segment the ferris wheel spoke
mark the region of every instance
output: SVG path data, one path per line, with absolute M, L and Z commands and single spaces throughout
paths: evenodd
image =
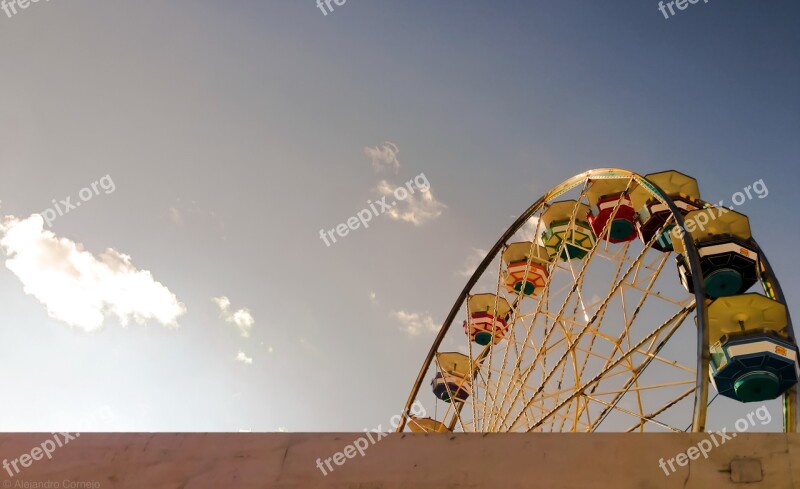
M 503 281 L 502 277 L 503 269 L 502 260 L 498 260 L 498 269 L 495 296 L 495 301 L 493 310 L 497 311 L 498 302 L 500 297 L 500 285 Z M 490 341 L 488 345 L 488 366 L 492 364 L 495 341 Z M 492 328 L 492 338 L 496 333 L 496 322 L 493 322 Z M 489 392 L 486 388 L 484 400 L 488 401 Z M 513 307 L 511 312 L 513 315 Z
M 583 277 L 588 268 L 588 264 L 598 247 L 594 247 L 589 252 L 583 267 L 573 283 L 568 294 L 554 319 L 554 323 L 557 323 L 563 316 L 573 296 L 580 286 Z M 536 355 L 530 365 L 527 369 L 523 377 L 523 383 L 526 383 L 530 374 L 535 368 L 540 355 Z M 546 345 L 553 331 L 555 331 L 555 326 L 546 332 L 543 342 Z M 550 371 L 545 376 L 541 385 L 543 386 L 554 372 Z M 562 360 L 560 359 L 555 367 L 558 368 Z M 563 249 L 566 242 L 565 240 L 560 248 Z M 517 397 L 512 401 L 512 405 L 517 401 Z M 581 335 L 577 336 L 579 340 Z M 573 215 L 573 223 L 574 221 L 574 213 Z M 566 351 L 569 352 L 570 348 Z
M 632 387 L 628 389 L 617 389 L 598 392 L 593 390 L 592 394 L 599 397 L 613 395 L 637 390 L 642 391 L 661 389 L 671 387 L 694 384 L 694 378 L 689 379 L 688 379 L 649 385 L 641 385 L 637 387 Z
M 638 264 L 642 261 L 647 252 L 648 248 L 644 248 L 639 254 L 634 262 L 629 266 L 621 279 L 617 282 L 613 288 L 613 292 L 616 292 Z M 613 295 L 613 294 L 606 297 L 599 309 L 578 335 L 578 340 L 583 337 L 587 328 L 591 326 L 604 312 Z M 590 262 L 593 255 L 593 251 L 597 249 L 595 246 L 587 256 L 587 263 Z M 566 354 L 557 360 L 556 368 L 562 363 Z M 547 382 L 551 376 L 553 371 L 550 371 L 545 377 L 545 382 Z M 579 277 L 582 279 L 583 274 L 587 269 L 585 265 Z M 572 289 L 573 292 L 578 286 L 579 282 L 576 282 Z M 559 316 L 563 313 L 566 303 L 559 312 Z M 518 419 L 517 417 L 511 425 L 512 429 Z
M 591 395 L 584 395 L 589 399 L 605 406 L 609 410 L 613 409 L 614 410 L 633 417 L 642 419 L 643 421 L 649 422 L 657 425 L 663 428 L 676 432 L 683 432 L 679 428 L 671 426 L 656 420 L 642 417 L 642 415 L 623 408 L 617 405 L 614 405 L 601 400 Z M 594 431 L 590 429 L 589 431 Z
M 658 355 L 647 356 L 647 357 L 640 367 L 633 369 L 634 375 L 626 383 L 622 392 L 618 393 L 612 402 L 612 406 L 617 404 L 627 393 L 635 385 L 639 378 Z M 687 309 L 682 311 L 677 315 L 666 322 L 663 326 L 668 326 L 670 322 L 674 322 L 672 328 L 666 333 L 656 349 L 657 354 L 672 336 L 684 322 L 686 318 L 692 309 Z M 594 431 L 605 419 L 609 412 L 609 408 L 605 408 L 600 414 L 597 419 L 597 423 L 593 428 Z M 634 348 L 629 348 L 629 352 L 640 352 L 641 346 L 648 340 L 645 338 Z M 653 342 L 658 339 L 659 333 L 655 333 L 652 337 Z M 595 394 L 598 384 L 592 387 L 590 392 Z M 622 357 L 631 357 L 630 353 Z
M 630 329 L 646 299 L 649 297 L 649 293 L 655 282 L 655 275 L 645 290 L 630 320 L 627 320 L 627 315 L 625 315 L 626 319 L 624 328 L 619 337 L 614 342 L 615 345 L 619 346 L 624 339 L 627 341 L 627 345 L 630 350 L 631 345 L 630 342 Z M 667 259 L 663 259 L 661 264 L 662 268 Z M 607 363 L 603 368 L 608 365 Z
M 531 364 L 524 375 L 523 384 L 527 382 L 528 377 L 535 367 L 542 351 L 546 350 L 548 341 L 554 328 L 548 329 L 547 330 L 542 341 L 543 348 L 537 351 Z M 562 315 L 569 301 L 576 288 L 576 284 L 569 286 L 570 291 L 558 315 Z M 533 325 L 541 311 L 544 301 L 539 301 L 531 321 Z M 562 241 L 557 250 L 557 255 L 560 255 L 566 249 L 567 241 Z M 577 215 L 577 207 L 572 213 L 569 222 L 570 227 L 574 225 Z M 533 327 L 527 329 L 525 342 L 523 344 L 523 353 L 533 329 Z M 545 285 L 543 293 L 549 298 L 549 293 L 551 281 L 548 281 Z M 515 371 L 519 369 L 523 359 L 521 356 L 516 363 L 514 369 Z M 521 392 L 519 389 L 511 403 L 512 407 L 519 397 Z M 554 261 L 550 268 L 551 273 L 554 272 L 558 261 Z M 500 404 L 505 405 L 505 397 L 508 392 L 505 392 Z M 585 183 L 581 195 L 586 192 L 587 186 Z M 584 267 L 581 272 L 582 274 L 586 268 Z M 495 427 L 490 425 L 490 430 Z M 510 326 L 514 327 L 515 323 Z
M 537 422 L 534 427 L 545 420 L 556 411 L 565 403 L 572 398 L 583 392 L 588 388 L 591 387 L 601 380 L 605 374 L 619 365 L 637 349 L 632 349 L 602 370 L 579 389 L 573 395 L 569 397 Z M 635 347 L 638 348 L 645 343 L 662 332 L 671 324 L 677 321 L 674 327 L 675 330 L 683 322 L 681 316 L 685 319 L 686 311 L 681 311 L 654 330 L 639 342 Z M 512 429 L 520 417 L 517 417 L 511 424 Z
M 601 335 L 598 327 L 593 333 L 592 337 L 591 337 L 587 353 L 581 366 L 579 377 L 582 376 L 588 362 L 590 354 L 593 350 L 595 340 L 596 341 L 597 337 Z M 623 267 L 623 261 L 619 260 L 616 265 L 613 276 L 610 282 L 610 286 L 606 296 L 612 295 L 614 290 L 614 284 L 617 283 L 620 278 L 620 273 Z M 629 249 L 630 243 L 626 242 L 620 252 L 622 256 L 626 256 Z M 605 339 L 610 340 L 610 337 Z
M 693 386 L 685 391 L 679 396 L 652 413 L 645 416 L 639 421 L 640 422 L 624 431 L 627 432 L 631 432 L 644 426 L 645 422 L 655 422 L 655 418 L 665 412 L 669 409 L 690 396 L 696 391 L 696 386 Z M 678 431 L 684 431 L 683 429 Z

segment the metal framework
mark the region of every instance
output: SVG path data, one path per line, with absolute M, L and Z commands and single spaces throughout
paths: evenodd
M 518 294 L 510 300 L 513 317 L 505 340 L 478 348 L 467 338 L 467 351 L 474 374 L 474 394 L 468 402 L 450 403 L 441 419 L 448 429 L 467 431 L 594 431 L 614 415 L 617 426 L 633 417 L 633 421 L 615 431 L 644 431 L 647 425 L 677 432 L 685 429 L 660 419 L 676 405 L 685 405 L 693 394 L 691 430 L 705 431 L 709 389 L 709 341 L 708 318 L 699 253 L 689 233 L 681 233 L 686 261 L 691 273 L 695 293 L 673 298 L 656 289 L 670 253 L 655 252 L 651 246 L 658 233 L 638 251 L 629 243 L 612 244 L 602 238 L 610 235 L 609 224 L 620 208 L 618 201 L 602 232 L 580 262 L 554 260 L 549 267 L 550 277 L 539 297 L 533 300 Z M 671 216 L 660 231 L 670 224 L 684 228 L 684 219 L 677 205 L 662 189 L 641 175 L 625 170 L 609 168 L 588 171 L 564 181 L 530 206 L 497 240 L 459 294 L 429 350 L 407 400 L 397 431 L 403 431 L 427 374 L 433 368 L 439 370 L 438 355 L 453 322 L 465 310 L 467 299 L 495 261 L 499 261 L 495 295 L 501 297 L 502 263 L 498 258 L 510 240 L 531 222 L 536 222 L 534 237 L 541 234 L 541 214 L 560 196 L 580 188 L 579 202 L 584 202 L 590 181 L 614 179 L 626 182 L 626 191 L 637 185 L 669 209 Z M 663 351 L 693 312 L 696 324 L 696 356 L 691 367 L 663 356 Z M 594 263 L 606 264 L 606 297 L 584 298 Z M 771 297 L 785 304 L 785 298 L 769 263 L 760 251 L 762 283 Z M 795 387 L 784 396 L 784 429 L 796 431 L 798 414 L 797 391 Z M 668 373 L 656 379 L 648 378 L 654 364 Z M 570 229 L 575 226 L 578 205 L 569 220 Z M 564 252 L 565 239 L 556 255 Z M 598 280 L 593 274 L 591 281 L 596 288 Z M 661 314 L 661 320 L 653 317 L 654 310 Z

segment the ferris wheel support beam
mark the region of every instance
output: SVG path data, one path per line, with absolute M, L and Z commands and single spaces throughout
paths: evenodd
M 787 432 L 798 432 L 798 421 L 800 418 L 800 403 L 798 403 L 798 386 L 796 385 L 784 394 L 783 403 L 784 430 Z M 774 296 L 772 298 L 786 305 L 785 297 L 780 285 L 768 260 L 758 244 L 755 242 L 763 269 L 764 279 L 768 282 Z M 796 340 L 797 336 L 794 331 L 789 309 L 786 310 L 788 331 L 791 337 Z M 766 290 L 768 296 L 770 291 Z
M 705 432 L 708 402 L 709 382 L 710 342 L 708 323 L 708 313 L 705 300 L 703 280 L 699 254 L 693 240 L 689 234 L 685 231 L 681 233 L 687 255 L 686 257 L 692 274 L 693 288 L 695 292 L 697 327 L 697 387 L 695 394 L 694 413 L 692 423 L 692 432 Z M 669 206 L 676 220 L 677 229 L 685 230 L 685 220 L 671 199 L 667 198 Z

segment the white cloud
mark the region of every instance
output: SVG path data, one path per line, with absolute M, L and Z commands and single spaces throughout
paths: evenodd
M 245 364 L 249 365 L 253 363 L 253 359 L 252 357 L 248 357 L 243 351 L 239 351 L 236 357 L 236 360 Z
M 384 170 L 391 170 L 396 174 L 398 173 L 401 165 L 397 157 L 399 150 L 398 146 L 396 144 L 386 141 L 382 145 L 373 147 L 364 147 L 363 153 L 371 159 L 373 168 L 377 172 Z
M 374 304 L 378 303 L 377 302 L 377 297 L 375 292 L 370 292 L 369 295 L 370 301 Z
M 403 200 L 398 200 L 395 195 L 395 191 L 398 187 L 385 180 L 381 180 L 378 184 L 376 191 L 381 195 L 389 197 L 388 202 L 393 202 L 394 204 L 390 210 L 385 213 L 392 219 L 411 223 L 418 226 L 435 219 L 441 215 L 446 206 L 435 198 L 430 187 L 426 189 L 416 188 L 413 194 L 409 192 L 407 188 L 402 186 L 400 187 L 406 190 L 407 197 Z
M 542 235 L 545 230 L 544 225 L 539 225 L 540 219 L 538 216 L 533 216 L 527 220 L 517 232 L 512 239 L 512 241 L 532 241 L 542 246 Z
M 212 301 L 215 302 L 221 311 L 222 312 L 227 312 L 229 309 L 230 305 L 230 301 L 226 296 L 222 296 L 220 297 L 216 297 L 212 298 Z
M 116 316 L 122 325 L 127 325 L 131 319 L 140 324 L 152 318 L 164 326 L 177 327 L 177 318 L 186 313 L 186 308 L 167 287 L 155 281 L 150 271 L 136 269 L 131 262 L 131 257 L 110 248 L 97 256 L 83 249 L 83 245 L 64 238 L 59 238 L 52 232 L 43 229 L 43 218 L 38 214 L 34 214 L 22 221 L 12 216 L 6 216 L 0 224 L 0 246 L 9 258 L 4 263 L 23 283 L 25 293 L 33 296 L 43 304 L 51 317 L 88 332 L 100 329 L 108 316 Z
M 464 267 L 458 272 L 458 275 L 467 278 L 471 277 L 482 261 L 488 253 L 488 251 L 483 249 L 477 248 L 472 248 L 471 252 L 466 258 Z
M 182 214 L 178 208 L 174 207 L 169 207 L 167 214 L 168 219 L 174 224 L 181 227 L 185 225 L 184 219 Z
M 231 313 L 230 308 L 231 303 L 227 296 L 225 296 L 211 298 L 213 300 L 220 310 L 221 317 L 227 322 L 235 325 L 242 337 L 250 337 L 250 332 L 255 322 L 255 321 L 249 309 L 245 308 L 239 309 Z
M 439 330 L 439 326 L 429 314 L 414 313 L 400 310 L 402 311 L 391 311 L 390 316 L 397 320 L 401 325 L 402 330 L 411 336 L 417 336 L 423 332 L 436 332 Z

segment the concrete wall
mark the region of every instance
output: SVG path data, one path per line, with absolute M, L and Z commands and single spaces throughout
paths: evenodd
M 7 470 L 0 471 L 0 485 L 4 488 L 149 488 L 213 489 L 244 488 L 436 489 L 456 488 L 531 489 L 679 488 L 684 489 L 800 489 L 800 434 L 739 434 L 716 447 L 707 434 L 409 434 L 371 435 L 374 445 L 364 433 L 324 434 L 251 433 L 219 434 L 85 433 L 70 441 L 58 435 L 59 448 L 50 433 L 0 435 L 0 459 L 16 460 L 21 472 L 10 477 Z M 682 467 L 673 462 L 677 472 L 667 476 L 659 464 L 659 458 L 669 459 L 695 446 L 711 446 L 707 459 L 692 450 L 690 454 L 699 458 Z M 366 447 L 362 457 L 353 443 Z M 318 457 L 328 475 L 316 467 Z M 51 452 L 52 459 L 47 460 L 43 448 Z M 333 470 L 329 471 L 324 462 L 327 457 Z M 42 460 L 28 459 L 31 453 Z

